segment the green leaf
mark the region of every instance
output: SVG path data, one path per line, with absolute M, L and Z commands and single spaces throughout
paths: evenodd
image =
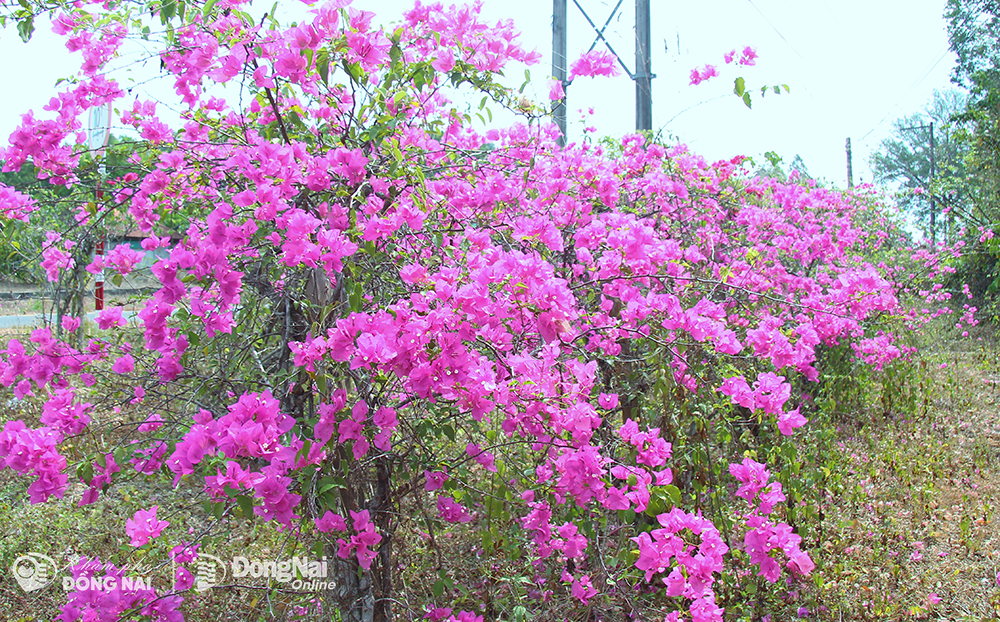
M 426 77 L 424 72 L 420 71 L 416 71 L 413 76 L 414 80 L 414 85 L 417 91 L 422 89 L 426 84 Z
M 17 31 L 23 42 L 27 43 L 30 39 L 34 31 L 34 23 L 33 25 L 34 15 L 29 15 L 24 19 L 17 22 Z
M 252 500 L 248 496 L 244 495 L 237 495 L 235 499 L 238 505 L 244 516 L 249 517 L 253 516 L 253 509 L 254 505 Z
M 297 462 L 301 458 L 308 457 L 310 451 L 312 446 L 312 442 L 310 439 L 306 439 L 303 444 L 302 448 L 297 452 L 295 461 Z
M 667 492 L 675 506 L 679 505 L 681 502 L 681 491 L 676 486 L 672 485 L 667 485 L 663 487 L 666 493 Z
M 78 477 L 85 483 L 89 485 L 93 478 L 93 465 L 90 461 L 78 467 L 77 472 Z
M 336 488 L 343 488 L 343 483 L 342 478 L 339 482 L 337 478 L 326 476 L 320 479 L 319 484 L 319 489 L 317 494 L 321 494 L 329 490 Z
M 205 5 L 203 9 L 203 18 L 207 18 L 211 12 L 218 0 L 208 0 Z
M 772 88 L 774 93 L 776 94 L 780 94 L 780 86 L 778 85 L 774 85 Z
M 321 48 L 316 55 L 316 69 L 324 84 L 328 84 L 329 64 L 329 53 L 326 48 Z
M 123 276 L 120 274 L 116 274 L 114 275 L 113 275 L 111 280 L 114 285 L 118 287 L 122 285 L 123 280 Z
M 443 580 L 439 580 L 432 585 L 432 590 L 436 598 L 440 598 L 443 596 L 445 589 L 445 583 Z
M 359 312 L 362 307 L 362 284 L 358 281 L 355 285 L 349 297 L 349 304 L 352 311 Z
M 655 498 L 650 500 L 644 512 L 648 516 L 652 518 L 656 518 L 659 514 L 664 513 L 665 508 L 663 502 Z
M 751 100 L 749 92 L 745 92 L 742 97 L 742 98 L 744 102 L 747 107 L 752 109 L 751 102 Z
M 455 441 L 456 437 L 457 437 L 457 433 L 454 427 L 450 425 L 444 425 L 441 429 L 444 435 L 446 435 L 450 440 Z
M 324 554 L 324 546 L 322 542 L 318 541 L 312 545 L 311 550 L 313 558 L 321 558 Z
M 743 77 L 739 77 L 735 79 L 734 92 L 738 97 L 742 97 L 745 92 L 745 81 Z
M 352 77 L 355 82 L 359 82 L 363 76 L 364 72 L 360 65 L 357 63 L 348 63 L 345 58 L 343 65 L 346 72 Z
M 175 16 L 177 7 L 175 0 L 164 0 L 161 5 L 160 14 L 161 22 L 165 24 Z

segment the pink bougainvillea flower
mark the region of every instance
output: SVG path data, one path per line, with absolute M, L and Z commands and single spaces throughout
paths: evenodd
M 322 517 L 316 520 L 316 526 L 318 530 L 322 532 L 339 531 L 343 532 L 347 530 L 347 525 L 345 519 L 340 515 L 328 510 Z
M 432 472 L 425 470 L 424 473 L 426 482 L 425 483 L 425 491 L 434 491 L 440 489 L 448 478 L 448 475 L 446 471 L 438 471 Z
M 455 66 L 455 62 L 454 55 L 451 50 L 445 48 L 439 51 L 436 59 L 431 64 L 433 68 L 444 73 L 450 72 Z
M 778 415 L 778 427 L 781 434 L 788 436 L 792 434 L 794 429 L 805 425 L 808 421 L 804 416 L 799 413 L 799 408 L 787 412 L 783 412 Z
M 70 333 L 74 332 L 81 324 L 81 319 L 78 317 L 74 317 L 67 315 L 62 317 L 61 325 L 63 329 Z
M 690 73 L 690 78 L 689 85 L 697 85 L 706 80 L 719 75 L 717 67 L 711 64 L 707 64 L 700 69 L 698 68 L 692 69 Z
M 583 76 L 595 77 L 596 76 L 607 76 L 612 77 L 620 75 L 620 70 L 618 69 L 616 57 L 608 51 L 598 50 L 594 50 L 585 53 L 572 63 L 570 69 L 570 80 L 576 77 Z
M 112 371 L 118 374 L 126 374 L 130 373 L 134 370 L 135 364 L 134 358 L 129 354 L 125 354 L 117 359 L 112 366 Z
M 438 517 L 450 523 L 464 523 L 472 521 L 473 517 L 467 512 L 465 508 L 451 497 L 447 495 L 439 495 L 437 501 Z
M 121 307 L 114 306 L 106 308 L 99 313 L 96 320 L 99 328 L 102 330 L 108 330 L 113 326 L 124 327 L 128 324 L 123 316 Z
M 548 81 L 549 90 L 548 95 L 549 100 L 554 101 L 558 101 L 564 99 L 566 95 L 562 82 L 555 78 L 550 78 Z
M 144 545 L 152 538 L 157 538 L 165 527 L 169 526 L 169 522 L 156 519 L 157 515 L 158 506 L 154 506 L 147 510 L 140 510 L 135 513 L 134 517 L 126 521 L 126 533 L 131 538 L 130 545 L 134 547 L 140 547 Z
M 138 426 L 138 432 L 148 433 L 155 432 L 163 426 L 164 419 L 159 413 L 153 413 L 145 419 L 143 423 Z M 136 387 L 137 390 L 142 388 L 140 387 Z

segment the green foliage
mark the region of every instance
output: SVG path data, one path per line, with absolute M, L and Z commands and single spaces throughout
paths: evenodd
M 768 151 L 764 153 L 764 162 L 757 166 L 754 170 L 754 175 L 758 177 L 769 178 L 787 181 L 792 173 L 796 173 L 798 179 L 806 181 L 812 180 L 805 163 L 799 154 L 795 155 L 792 160 L 787 166 L 787 172 L 784 164 L 784 160 L 776 151 Z
M 929 238 L 931 234 L 932 195 L 935 203 L 935 236 L 939 239 L 955 240 L 957 233 L 955 216 L 967 213 L 970 208 L 970 194 L 967 187 L 966 158 L 968 146 L 961 133 L 952 124 L 953 117 L 965 109 L 968 99 L 962 92 L 952 90 L 942 92 L 937 90 L 923 113 L 897 119 L 893 125 L 893 135 L 881 143 L 880 150 L 872 154 L 871 165 L 876 182 L 898 184 L 897 203 L 913 217 Z M 933 123 L 933 173 L 932 177 L 931 137 Z M 949 209 L 948 217 L 942 213 Z
M 739 77 L 734 80 L 734 94 L 741 99 L 748 108 L 752 108 L 752 100 L 750 91 L 746 86 L 744 78 Z M 763 98 L 769 91 L 776 95 L 780 95 L 783 90 L 786 94 L 790 92 L 790 87 L 786 84 L 778 84 L 774 85 L 767 85 L 760 87 L 760 96 Z
M 957 276 L 966 280 L 979 300 L 978 306 L 985 309 L 985 316 L 995 319 L 1000 315 L 997 309 L 997 294 L 1000 290 L 999 250 L 988 238 L 1000 231 L 1000 118 L 1000 4 L 994 0 L 948 0 L 945 11 L 951 48 L 958 56 L 952 79 L 957 84 L 969 90 L 970 96 L 965 107 L 953 117 L 957 138 L 964 146 L 963 166 L 967 175 L 958 183 L 941 187 L 948 197 L 956 196 L 962 200 L 957 226 L 965 226 L 969 250 Z

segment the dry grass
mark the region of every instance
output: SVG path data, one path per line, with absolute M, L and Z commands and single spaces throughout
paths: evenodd
M 1000 614 L 1000 587 L 996 578 L 1000 565 L 1000 534 L 996 510 L 1000 503 L 1000 408 L 1000 367 L 994 348 L 977 352 L 947 352 L 933 357 L 933 381 L 927 413 L 872 422 L 842 440 L 845 474 L 839 498 L 828 518 L 819 558 L 824 585 L 818 599 L 827 610 L 819 618 L 841 620 L 897 620 L 919 618 L 946 620 L 995 620 Z M 935 593 L 941 602 L 931 604 Z

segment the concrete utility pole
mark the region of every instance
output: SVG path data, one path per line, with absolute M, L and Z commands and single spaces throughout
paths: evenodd
M 846 151 L 847 173 L 847 179 L 848 189 L 853 189 L 852 161 L 852 157 L 851 140 L 849 136 L 846 140 Z
M 552 37 L 552 74 L 555 80 L 559 81 L 565 90 L 568 90 L 567 71 L 567 0 L 553 0 Z M 567 130 L 566 115 L 567 96 L 554 104 L 553 115 L 555 121 L 561 133 L 557 143 L 564 147 Z
M 636 67 L 634 78 L 636 88 L 635 92 L 636 106 L 635 126 L 637 130 L 652 130 L 652 110 L 651 81 L 654 76 L 651 71 L 651 45 L 650 0 L 636 0 L 635 7 L 635 47 Z
M 635 48 L 636 70 L 631 72 L 622 59 L 603 35 L 624 1 L 619 0 L 600 30 L 577 0 L 572 0 L 597 35 L 587 52 L 592 51 L 600 41 L 604 44 L 628 76 L 636 85 L 636 130 L 652 130 L 652 111 L 651 80 L 656 77 L 651 71 L 651 29 L 650 0 L 635 0 Z M 553 0 L 552 37 L 552 76 L 562 83 L 564 91 L 568 90 L 569 82 L 567 78 L 567 0 Z M 563 136 L 559 140 L 560 145 L 564 145 L 567 128 L 566 119 L 567 96 L 559 102 L 554 104 L 552 109 L 553 117 Z

